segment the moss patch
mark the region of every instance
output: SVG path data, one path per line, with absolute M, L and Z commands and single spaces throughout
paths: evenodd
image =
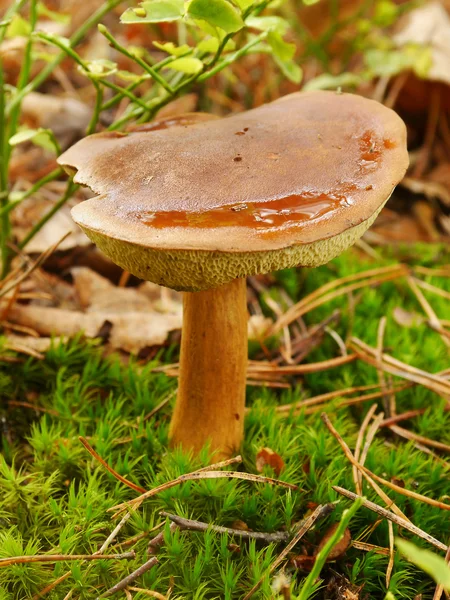
M 100 347 L 80 339 L 50 349 L 44 361 L 29 359 L 17 364 L 0 362 L 0 426 L 2 455 L 0 459 L 0 557 L 39 553 L 90 554 L 97 551 L 117 523 L 111 521 L 107 509 L 136 495 L 114 479 L 85 451 L 77 436 L 84 435 L 99 454 L 122 475 L 147 489 L 206 464 L 207 452 L 195 460 L 177 451 L 167 451 L 168 424 L 172 407 L 168 405 L 147 420 L 143 418 L 177 385 L 175 381 L 152 371 L 153 363 L 143 366 L 133 362 L 126 366 L 116 357 L 102 358 Z M 265 446 L 281 454 L 286 464 L 279 478 L 300 486 L 301 492 L 235 480 L 211 480 L 185 483 L 148 500 L 120 531 L 111 553 L 132 549 L 137 553 L 134 560 L 21 565 L 0 570 L 0 600 L 30 598 L 69 570 L 71 574 L 44 597 L 61 600 L 73 588 L 73 599 L 94 599 L 147 560 L 148 538 L 140 536 L 160 522 L 159 510 L 230 527 L 239 518 L 253 530 L 270 532 L 289 527 L 306 515 L 312 504 L 339 500 L 331 485 L 354 489 L 351 468 L 317 414 L 280 417 L 274 413 L 275 406 L 332 390 L 378 382 L 376 369 L 358 361 L 343 367 L 307 376 L 288 391 L 248 388 L 248 405 L 253 407 L 247 417 L 243 469 L 256 473 L 256 453 Z M 166 525 L 165 544 L 158 553 L 159 564 L 136 581 L 136 586 L 164 593 L 173 585 L 173 598 L 239 599 L 259 580 L 283 546 L 248 543 L 213 533 L 170 532 Z M 375 347 L 379 318 L 387 316 L 385 347 L 394 357 L 433 373 L 449 367 L 448 351 L 439 336 L 424 324 L 408 328 L 398 325 L 392 317 L 396 307 L 421 313 L 421 309 L 403 278 L 354 293 L 355 306 L 353 314 L 348 310 L 348 297 L 342 297 L 306 315 L 305 321 L 313 325 L 340 307 L 343 316 L 335 329 L 345 339 L 349 332 Z M 448 502 L 450 487 L 449 467 L 382 429 L 371 446 L 366 463 L 368 468 L 388 479 L 400 480 L 409 489 Z M 326 266 L 311 270 L 288 270 L 277 275 L 278 283 L 296 299 L 332 279 L 399 260 L 432 267 L 449 262 L 441 247 L 425 246 L 385 253 L 380 263 L 364 261 L 352 250 Z M 325 585 L 316 593 L 319 598 L 333 597 L 324 588 L 335 570 L 355 585 L 365 584 L 360 597 L 384 598 L 388 557 L 351 548 L 344 557 L 324 568 Z M 425 407 L 424 415 L 402 424 L 420 434 L 450 444 L 450 413 L 444 412 L 445 400 L 419 386 L 397 393 L 397 412 Z M 385 489 L 412 522 L 447 544 L 449 514 Z M 432 580 L 396 555 L 390 590 L 397 598 L 432 597 L 435 587 Z M 326 407 L 330 418 L 352 448 L 361 422 L 372 402 L 336 409 L 338 399 Z M 350 524 L 353 539 L 388 547 L 388 526 L 367 509 L 361 509 Z M 331 522 L 336 522 L 349 502 L 342 499 L 329 519 L 318 523 L 295 552 L 312 552 Z M 335 340 L 329 335 L 309 357 L 308 361 L 324 360 L 338 354 Z M 425 292 L 439 318 L 450 319 L 448 299 Z M 423 279 L 450 293 L 450 278 L 421 275 Z M 307 573 L 293 571 L 292 592 L 295 598 Z M 274 598 L 268 577 L 254 598 Z M 39 412 L 20 405 L 7 406 L 10 401 L 37 405 Z M 365 492 L 370 501 L 381 502 L 367 486 Z M 144 594 L 132 592 L 137 600 L 145 598 Z M 397 535 L 410 536 L 394 527 Z M 167 353 L 163 360 L 175 359 Z

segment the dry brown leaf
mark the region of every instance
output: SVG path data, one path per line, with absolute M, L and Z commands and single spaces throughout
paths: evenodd
M 153 303 L 145 295 L 140 292 L 138 288 L 126 287 L 118 287 L 114 285 L 107 279 L 86 267 L 76 267 L 71 270 L 74 282 L 74 286 L 79 300 L 80 307 L 88 312 L 118 313 L 139 312 L 145 312 L 153 310 Z
M 403 26 L 393 37 L 394 42 L 399 46 L 412 42 L 429 47 L 432 52 L 432 65 L 427 75 L 427 80 L 443 82 L 450 85 L 450 17 L 441 2 L 435 1 L 426 3 L 420 6 L 406 15 Z
M 11 309 L 9 316 L 10 321 L 26 327 L 30 327 L 43 336 L 60 335 L 72 336 L 82 332 L 88 337 L 97 337 L 103 325 L 107 322 L 112 323 L 108 341 L 110 346 L 114 349 L 121 349 L 131 353 L 136 353 L 146 347 L 163 344 L 171 331 L 181 328 L 181 319 L 180 315 L 162 314 L 154 311 L 142 312 L 107 312 L 97 311 L 86 313 L 55 308 L 30 305 L 26 306 L 17 304 Z
M 248 524 L 241 520 L 236 520 L 231 524 L 230 528 L 242 531 L 250 531 Z
M 418 326 L 424 323 L 425 319 L 419 314 L 414 312 L 407 311 L 400 307 L 395 307 L 392 314 L 395 322 L 401 326 L 409 328 Z
M 385 207 L 371 228 L 364 234 L 363 239 L 370 244 L 376 244 L 381 245 L 399 242 L 408 242 L 431 241 L 427 232 L 414 217 L 406 214 L 399 214 Z
M 92 109 L 76 98 L 32 92 L 26 95 L 22 103 L 22 116 L 29 127 L 34 128 L 47 128 L 51 129 L 63 147 L 67 147 L 79 137 L 84 134 L 91 118 Z
M 273 469 L 276 476 L 279 476 L 285 465 L 285 464 L 281 456 L 270 448 L 265 447 L 258 452 L 256 456 L 256 467 L 257 471 L 261 473 L 266 465 L 270 466 Z
M 74 222 L 70 215 L 70 210 L 74 203 L 70 201 L 60 209 L 52 218 L 36 235 L 27 245 L 26 249 L 29 254 L 41 253 L 51 246 L 65 234 L 69 232 L 71 233 L 59 246 L 58 250 L 63 251 L 77 247 L 88 246 L 91 242 Z M 60 198 L 63 192 L 60 194 L 53 194 L 48 199 L 42 198 L 31 197 L 23 202 L 13 211 L 12 216 L 13 231 L 16 238 L 20 241 L 28 234 L 32 226 L 39 221 L 41 217 L 49 211 Z
M 403 187 L 415 194 L 421 194 L 431 200 L 436 198 L 440 200 L 446 205 L 450 206 L 450 166 L 446 163 L 437 168 L 429 177 L 432 181 L 427 181 L 411 178 L 413 177 L 405 177 L 400 184 Z M 438 170 L 446 166 L 448 170 L 447 179 L 441 179 L 443 175 L 443 170 Z
M 347 527 L 343 536 L 340 541 L 335 544 L 332 549 L 327 558 L 327 561 L 331 561 L 336 560 L 344 555 L 349 546 L 351 542 L 351 535 L 350 531 Z M 333 523 L 325 533 L 316 550 L 315 555 L 317 556 L 335 532 L 339 525 L 339 523 Z
M 47 352 L 51 347 L 67 341 L 67 338 L 63 337 L 58 338 L 42 337 L 38 338 L 30 336 L 22 336 L 11 334 L 6 334 L 6 348 L 22 353 L 28 354 L 36 353 L 43 354 Z
M 273 324 L 273 320 L 263 315 L 253 314 L 255 315 L 251 315 L 248 321 L 248 339 L 258 341 L 264 339 L 269 331 Z

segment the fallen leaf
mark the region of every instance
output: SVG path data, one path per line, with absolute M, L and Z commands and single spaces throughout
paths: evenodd
M 344 555 L 349 546 L 351 542 L 351 535 L 350 531 L 347 527 L 341 540 L 334 545 L 332 549 L 327 558 L 327 562 L 330 561 L 336 560 Z M 335 532 L 339 525 L 339 523 L 333 523 L 325 533 L 316 550 L 315 555 L 317 556 Z
M 267 333 L 273 325 L 273 320 L 263 315 L 251 315 L 248 321 L 248 339 L 251 340 L 258 341 L 265 338 Z
M 250 530 L 248 526 L 244 521 L 240 520 L 236 520 L 231 524 L 231 528 L 234 529 L 244 531 L 248 531 Z
M 436 1 L 426 3 L 420 6 L 406 15 L 403 21 L 403 25 L 397 33 L 393 35 L 393 40 L 398 46 L 402 46 L 412 42 L 429 47 L 432 53 L 432 64 L 426 76 L 427 80 L 443 82 L 450 85 L 450 17 L 441 2 Z
M 394 307 L 392 314 L 394 319 L 396 323 L 402 326 L 407 328 L 416 327 L 422 324 L 425 320 L 420 314 L 413 312 L 407 311 L 400 307 Z
M 96 338 L 105 322 L 110 320 L 112 327 L 108 340 L 111 348 L 124 350 L 130 353 L 137 353 L 142 349 L 149 346 L 163 344 L 171 331 L 181 328 L 181 316 L 168 314 L 164 315 L 155 311 L 141 312 L 109 312 L 95 311 L 87 313 L 56 308 L 15 304 L 9 314 L 9 320 L 20 325 L 32 328 L 43 336 L 56 335 L 73 336 L 83 331 L 86 337 Z
M 67 147 L 73 143 L 78 138 L 84 134 L 91 118 L 92 109 L 88 106 L 76 98 L 65 96 L 59 96 L 34 92 L 27 94 L 22 102 L 22 116 L 28 126 L 32 128 L 47 128 L 52 130 L 62 147 Z
M 61 343 L 63 343 L 68 340 L 63 337 L 58 338 L 42 337 L 37 338 L 32 336 L 22 336 L 11 334 L 6 334 L 5 337 L 6 341 L 3 347 L 16 352 L 26 354 L 38 358 L 44 358 L 43 354 L 45 354 L 52 347 L 56 346 Z
M 256 456 L 256 468 L 259 473 L 261 473 L 266 465 L 270 466 L 274 471 L 277 477 L 279 476 L 285 465 L 283 460 L 280 455 L 273 451 L 272 449 L 265 447 L 258 452 Z

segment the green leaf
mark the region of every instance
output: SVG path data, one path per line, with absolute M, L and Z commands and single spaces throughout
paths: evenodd
M 450 567 L 443 558 L 433 552 L 416 547 L 414 544 L 401 539 L 396 539 L 396 544 L 401 554 L 418 567 L 427 573 L 440 585 L 447 591 L 450 591 Z
M 244 23 L 238 11 L 226 0 L 192 0 L 188 7 L 188 15 L 195 19 L 200 19 L 205 21 L 211 25 L 222 29 L 227 33 L 233 33 L 239 31 L 244 27 Z
M 377 3 L 375 9 L 373 17 L 373 22 L 377 25 L 381 27 L 387 27 L 393 25 L 397 19 L 399 14 L 399 7 L 395 3 L 390 0 L 383 0 Z
M 245 23 L 248 27 L 262 31 L 274 31 L 278 32 L 281 36 L 285 35 L 289 28 L 289 23 L 284 19 L 278 16 L 255 16 L 251 15 L 246 19 Z
M 202 61 L 196 58 L 186 57 L 176 59 L 172 62 L 167 65 L 166 68 L 171 69 L 182 72 L 188 74 L 196 74 L 203 70 L 203 65 Z
M 116 76 L 124 81 L 131 82 L 136 82 L 145 78 L 145 79 L 150 78 L 150 75 L 146 74 L 142 75 L 138 75 L 134 73 L 124 70 L 119 70 L 116 72 Z
M 171 55 L 176 56 L 180 56 L 192 50 L 187 44 L 180 46 L 175 46 L 175 44 L 171 42 L 167 42 L 163 43 L 155 41 L 153 44 L 155 47 Z
M 219 47 L 219 40 L 216 38 L 209 38 L 201 41 L 197 44 L 197 48 L 198 52 L 212 53 L 216 53 Z M 228 40 L 223 50 L 225 52 L 235 51 L 236 46 L 235 42 L 232 40 Z
M 255 3 L 255 0 L 234 0 L 234 3 L 239 7 L 241 11 L 245 11 L 246 10 Z
M 17 133 L 9 139 L 9 143 L 11 146 L 15 146 L 25 142 L 29 141 L 45 149 L 58 153 L 60 152 L 59 144 L 57 142 L 52 131 L 48 129 L 38 128 L 40 129 L 25 129 Z
M 373 75 L 385 77 L 391 77 L 410 69 L 414 70 L 419 77 L 426 77 L 428 71 L 432 64 L 432 58 L 430 49 L 414 44 L 408 44 L 398 50 L 396 49 L 371 49 L 365 52 L 364 59 L 366 65 Z
M 303 4 L 307 5 L 308 6 L 316 4 L 321 0 L 303 0 Z
M 37 11 L 38 15 L 46 18 L 52 21 L 57 22 L 63 24 L 69 24 L 71 20 L 71 16 L 68 14 L 64 14 L 54 11 L 50 10 L 46 5 L 41 2 L 38 2 L 37 7 Z
M 296 45 L 293 43 L 289 43 L 283 40 L 282 36 L 278 32 L 274 31 L 270 31 L 267 37 L 267 40 L 271 48 L 274 55 L 275 56 L 282 61 L 288 61 L 292 59 L 295 53 L 296 49 Z
M 115 62 L 105 59 L 96 59 L 98 60 L 85 61 L 86 67 L 87 65 L 87 70 L 83 69 L 80 66 L 80 71 L 85 75 L 93 79 L 95 79 L 109 76 L 117 72 L 117 65 Z
M 340 87 L 355 87 L 360 84 L 362 79 L 361 76 L 351 73 L 346 72 L 336 76 L 326 73 L 320 75 L 306 83 L 303 87 L 304 91 L 336 89 Z
M 297 85 L 301 82 L 303 76 L 303 72 L 300 66 L 293 61 L 283 61 L 274 55 L 274 59 L 280 69 L 287 79 L 288 79 Z
M 179 2 L 172 0 L 155 0 L 141 3 L 139 7 L 127 9 L 120 17 L 121 22 L 125 24 L 142 23 L 148 23 L 171 22 L 181 19 L 183 15 L 183 10 Z
M 11 19 L 8 25 L 6 32 L 5 37 L 10 39 L 16 37 L 28 37 L 31 33 L 31 24 L 19 15 L 15 14 Z

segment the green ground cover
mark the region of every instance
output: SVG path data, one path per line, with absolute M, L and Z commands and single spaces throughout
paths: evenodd
M 51 349 L 43 361 L 30 358 L 16 364 L 0 361 L 0 557 L 46 553 L 89 554 L 97 551 L 116 525 L 107 509 L 137 494 L 115 479 L 81 446 L 81 434 L 118 473 L 147 490 L 208 463 L 207 452 L 195 459 L 168 449 L 169 403 L 146 422 L 142 419 L 176 388 L 176 380 L 151 370 L 156 364 L 125 363 L 117 357 L 102 358 L 102 347 L 81 338 Z M 249 387 L 242 470 L 256 473 L 256 453 L 265 446 L 281 455 L 286 465 L 278 478 L 300 486 L 298 491 L 230 478 L 183 483 L 146 501 L 121 530 L 109 552 L 136 551 L 135 559 L 47 564 L 19 564 L 0 570 L 0 600 L 31 598 L 69 570 L 71 574 L 43 597 L 50 599 L 94 599 L 146 561 L 148 541 L 157 532 L 138 538 L 161 522 L 160 510 L 228 527 L 240 519 L 255 531 L 273 532 L 290 527 L 306 515 L 313 504 L 340 500 L 330 517 L 318 522 L 295 552 L 312 552 L 327 530 L 351 504 L 332 489 L 335 484 L 354 491 L 351 466 L 317 414 L 276 415 L 275 406 L 333 390 L 379 382 L 376 369 L 358 360 L 342 367 L 297 378 L 291 391 Z M 166 524 L 165 541 L 158 554 L 159 563 L 136 581 L 135 585 L 165 594 L 173 586 L 171 598 L 241 599 L 264 574 L 285 545 L 249 543 L 211 532 L 170 532 Z M 305 321 L 314 325 L 340 307 L 343 316 L 335 328 L 345 340 L 351 326 L 353 335 L 375 347 L 380 317 L 387 316 L 385 349 L 396 358 L 432 373 L 449 368 L 449 352 L 439 335 L 424 324 L 402 327 L 392 317 L 395 308 L 422 313 L 404 278 L 357 292 L 354 313 L 349 312 L 347 295 L 306 314 Z M 449 466 L 383 429 L 376 436 L 365 463 L 370 470 L 421 494 L 445 502 L 450 498 Z M 318 270 L 288 270 L 276 277 L 295 300 L 333 279 L 396 261 L 433 267 L 450 262 L 441 246 L 420 246 L 393 253 L 385 249 L 379 264 L 351 250 Z M 357 586 L 364 584 L 359 597 L 381 599 L 386 595 L 387 556 L 351 548 L 342 557 L 324 568 L 317 598 L 341 598 L 328 584 L 335 571 Z M 419 434 L 450 444 L 450 413 L 444 411 L 445 400 L 419 385 L 396 394 L 398 412 L 425 407 L 425 414 L 401 424 Z M 450 520 L 447 512 L 385 489 L 413 523 L 448 545 L 450 536 Z M 389 590 L 398 598 L 433 598 L 435 582 L 396 554 Z M 339 432 L 353 449 L 360 424 L 372 402 L 337 408 L 339 397 L 325 409 Z M 350 523 L 352 538 L 387 548 L 389 544 L 387 520 L 370 530 L 379 517 L 362 507 Z M 329 336 L 307 357 L 310 363 L 339 355 L 335 341 Z M 450 319 L 449 300 L 441 296 L 424 292 L 441 319 Z M 308 573 L 288 567 L 292 575 L 292 598 L 296 598 Z M 266 577 L 254 598 L 277 598 L 271 589 L 272 577 Z M 423 279 L 450 293 L 450 278 L 421 275 Z M 170 348 L 159 356 L 162 362 L 176 361 L 178 348 Z M 43 411 L 8 405 L 9 401 L 36 403 Z M 419 546 L 431 547 L 394 526 L 395 533 L 413 541 Z M 382 505 L 374 491 L 365 485 L 365 497 Z M 143 592 L 131 592 L 137 600 L 147 597 Z M 273 477 L 273 471 L 265 466 L 265 474 Z M 124 591 L 114 597 L 126 598 Z M 13 356 L 5 350 L 0 356 Z

